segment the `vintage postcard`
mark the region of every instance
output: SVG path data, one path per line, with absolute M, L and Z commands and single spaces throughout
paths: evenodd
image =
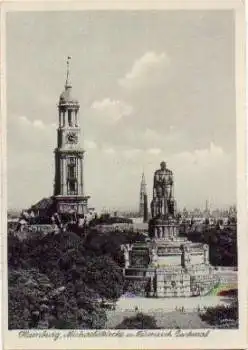
M 243 1 L 121 1 L 5 2 L 1 4 L 1 154 L 2 175 L 1 182 L 1 226 L 3 234 L 3 325 L 4 349 L 210 349 L 245 348 L 247 344 L 247 248 L 245 78 L 245 11 Z

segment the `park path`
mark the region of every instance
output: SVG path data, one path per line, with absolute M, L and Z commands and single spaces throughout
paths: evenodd
M 121 297 L 116 304 L 116 311 L 121 312 L 129 312 L 138 309 L 138 311 L 146 313 L 151 312 L 171 312 L 176 311 L 183 308 L 187 312 L 194 312 L 205 307 L 214 307 L 218 305 L 227 305 L 231 302 L 226 298 L 218 296 L 203 296 L 201 297 L 194 297 L 172 298 L 151 298 L 137 297 L 129 298 Z
M 203 322 L 197 312 L 187 312 L 183 313 L 178 311 L 174 311 L 172 312 L 159 312 L 155 313 L 151 312 L 146 313 L 146 314 L 154 317 L 156 321 L 158 327 L 162 329 L 200 329 L 211 328 L 211 326 L 205 322 Z M 136 315 L 135 311 L 129 311 L 124 312 L 116 311 L 107 311 L 107 317 L 108 319 L 105 327 L 108 329 L 113 329 L 117 326 L 122 322 L 124 318 L 128 317 L 132 317 Z
M 218 305 L 229 305 L 231 300 L 230 299 L 217 296 L 206 296 L 202 297 L 174 298 L 140 298 L 142 297 L 126 298 L 122 297 L 117 302 L 115 310 L 107 311 L 107 321 L 106 328 L 114 328 L 123 321 L 124 318 L 136 316 L 137 312 L 142 312 L 155 318 L 157 323 L 158 327 L 165 329 L 173 329 L 177 328 L 184 329 L 193 329 L 212 328 L 207 323 L 202 321 L 199 315 L 199 310 L 202 310 L 207 307 L 214 307 Z

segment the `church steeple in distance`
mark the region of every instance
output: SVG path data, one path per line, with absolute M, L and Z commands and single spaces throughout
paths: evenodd
M 148 210 L 147 197 L 147 193 L 145 175 L 143 170 L 142 177 L 140 187 L 140 198 L 139 211 L 139 215 L 144 218 L 143 219 L 144 222 L 147 222 L 148 218 Z

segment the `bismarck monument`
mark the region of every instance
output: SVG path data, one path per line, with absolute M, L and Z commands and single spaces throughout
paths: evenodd
M 173 175 L 172 171 L 167 168 L 165 162 L 161 162 L 160 169 L 155 171 L 154 175 L 153 190 L 153 198 L 151 203 L 151 207 L 152 219 L 150 220 L 149 227 L 150 236 L 156 240 L 172 239 L 178 235 L 178 226 L 175 219 L 176 209 L 176 202 L 174 198 L 174 184 Z
M 218 282 L 213 272 L 213 268 L 209 263 L 209 249 L 208 245 L 189 241 L 184 237 L 179 237 L 178 222 L 176 214 L 176 202 L 174 196 L 174 181 L 172 171 L 167 168 L 165 162 L 161 162 L 160 169 L 155 171 L 154 175 L 153 190 L 153 197 L 151 205 L 152 218 L 149 223 L 149 230 L 150 242 L 138 243 L 121 246 L 124 252 L 125 266 L 124 272 L 129 292 L 150 297 L 185 297 L 201 295 L 206 295 Z

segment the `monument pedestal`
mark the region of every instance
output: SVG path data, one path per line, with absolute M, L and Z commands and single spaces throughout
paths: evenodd
M 61 214 L 74 214 L 72 213 L 81 214 L 86 214 L 88 209 L 88 202 L 89 196 L 62 196 L 58 195 L 53 197 L 54 199 L 55 207 L 55 211 Z
M 149 224 L 149 233 L 151 238 L 156 241 L 157 240 L 172 240 L 178 236 L 179 232 L 179 225 L 174 220 L 162 219 L 152 219 Z

